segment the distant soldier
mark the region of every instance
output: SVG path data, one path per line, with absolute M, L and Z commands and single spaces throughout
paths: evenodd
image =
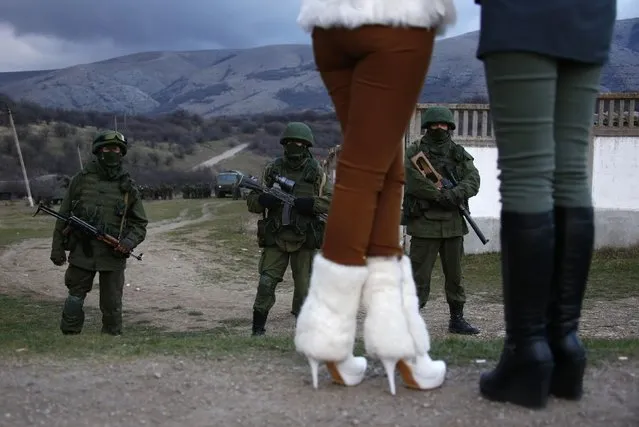
M 282 225 L 283 204 L 271 194 L 252 192 L 247 196 L 248 210 L 253 213 L 262 214 L 263 218 L 258 221 L 258 245 L 263 249 L 259 265 L 259 284 L 253 308 L 253 335 L 263 335 L 268 314 L 275 302 L 275 290 L 278 283 L 282 281 L 290 259 L 294 285 L 294 292 L 292 306 L 292 314 L 297 317 L 308 292 L 313 257 L 322 244 L 325 225 L 317 218 L 318 214 L 327 213 L 330 203 L 331 194 L 323 168 L 310 152 L 314 139 L 311 129 L 305 123 L 295 122 L 288 124 L 279 142 L 284 146 L 284 156 L 278 158 L 266 166 L 263 176 L 263 185 L 270 188 L 275 184 L 274 175 L 280 175 L 297 183 L 294 188 L 295 204 L 292 210 L 289 225 Z
M 52 242 L 51 261 L 61 267 L 68 260 L 65 251 L 69 251 L 69 264 L 65 276 L 65 285 L 69 290 L 64 306 L 60 326 L 63 335 L 80 334 L 84 321 L 83 305 L 86 296 L 91 290 L 95 276 L 99 271 L 100 307 L 102 314 L 102 333 L 118 336 L 122 331 L 122 300 L 126 262 L 130 252 L 145 239 L 148 221 L 137 189 L 129 174 L 122 167 L 122 157 L 127 153 L 127 141 L 120 132 L 108 131 L 99 134 L 94 140 L 92 150 L 96 157 L 80 172 L 73 177 L 61 205 L 59 212 L 64 215 L 73 214 L 120 240 L 117 250 L 100 241 L 75 231 L 64 232 L 65 224 L 59 219 L 56 223 Z
M 449 332 L 459 334 L 476 334 L 480 331 L 473 327 L 464 319 L 463 310 L 466 300 L 462 279 L 463 236 L 469 233 L 467 225 L 459 210 L 460 203 L 468 207 L 468 199 L 476 195 L 480 186 L 480 175 L 473 163 L 473 157 L 451 139 L 450 132 L 456 128 L 452 112 L 444 107 L 432 107 L 425 111 L 421 129 L 426 129 L 426 133 L 421 140 L 416 141 L 407 148 L 405 162 L 406 178 L 404 207 L 406 212 L 407 234 L 411 235 L 410 257 L 419 300 L 420 308 L 426 304 L 429 296 L 432 271 L 439 253 L 444 273 L 446 298 L 450 311 Z M 439 190 L 433 182 L 423 176 L 409 159 L 420 151 L 424 153 L 437 171 L 442 175 L 447 169 L 454 174 L 459 185 L 453 189 Z

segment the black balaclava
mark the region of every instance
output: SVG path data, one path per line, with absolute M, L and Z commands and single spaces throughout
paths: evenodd
M 294 169 L 300 168 L 310 156 L 310 153 L 308 149 L 304 144 L 298 145 L 294 142 L 290 142 L 285 145 L 284 153 L 287 165 Z
M 106 174 L 109 179 L 113 179 L 118 175 L 121 170 L 122 160 L 122 152 L 104 151 L 100 150 L 97 154 L 98 163 L 102 168 Z

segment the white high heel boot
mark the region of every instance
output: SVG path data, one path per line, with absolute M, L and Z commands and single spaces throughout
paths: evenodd
M 404 255 L 400 261 L 402 277 L 400 282 L 402 290 L 404 312 L 407 320 L 410 332 L 415 344 L 417 356 L 414 360 L 403 360 L 398 363 L 398 369 L 406 386 L 410 388 L 425 390 L 436 388 L 442 385 L 445 379 L 446 369 L 446 363 L 440 360 L 434 361 L 429 357 L 430 345 L 430 339 L 427 327 L 419 311 L 419 304 L 410 259 Z
M 363 357 L 354 357 L 352 353 L 354 344 L 357 322 L 356 318 L 361 298 L 362 288 L 368 274 L 368 268 L 364 266 L 350 266 L 337 264 L 325 258 L 319 252 L 314 258 L 308 295 L 297 318 L 295 341 L 296 350 L 306 356 L 310 365 L 314 389 L 318 387 L 318 368 L 321 361 L 325 362 L 334 382 L 341 385 L 352 386 L 360 384 L 364 377 L 368 361 Z
M 368 259 L 369 276 L 364 286 L 363 297 L 368 311 L 364 322 L 364 333 L 366 349 L 368 353 L 379 358 L 385 369 L 388 379 L 391 394 L 395 394 L 395 369 L 397 366 L 407 387 L 424 390 L 437 387 L 443 383 L 446 369 L 443 361 L 432 362 L 428 354 L 430 343 L 426 326 L 419 313 L 415 287 L 409 262 L 407 272 L 405 262 L 393 257 L 373 257 Z

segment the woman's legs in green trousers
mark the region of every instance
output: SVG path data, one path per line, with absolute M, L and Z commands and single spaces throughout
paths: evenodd
M 499 152 L 498 165 L 501 171 L 501 191 L 503 209 L 510 212 L 537 213 L 551 210 L 554 205 L 569 207 L 590 207 L 592 203 L 588 179 L 589 132 L 593 123 L 594 104 L 598 92 L 601 66 L 558 61 L 552 58 L 528 53 L 501 53 L 487 56 L 485 60 L 486 73 L 490 96 L 491 108 Z
M 500 235 L 506 336 L 504 349 L 497 368 L 481 375 L 480 392 L 487 398 L 532 407 L 545 407 L 549 393 L 568 398 L 578 398 L 581 394 L 583 374 L 585 367 L 585 353 L 576 333 L 591 258 L 594 235 L 591 192 L 588 179 L 589 138 L 601 67 L 558 60 L 536 54 L 516 52 L 488 55 L 484 60 L 497 145 L 502 206 Z

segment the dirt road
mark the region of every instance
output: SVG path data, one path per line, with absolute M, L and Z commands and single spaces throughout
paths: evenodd
M 30 365 L 0 362 L 0 425 L 15 427 L 42 425 L 79 427 L 84 426 L 243 426 L 376 426 L 476 426 L 637 427 L 639 419 L 638 365 L 616 365 L 589 371 L 586 397 L 579 403 L 552 400 L 548 408 L 540 412 L 484 401 L 477 394 L 478 369 L 474 367 L 452 369 L 443 388 L 428 392 L 411 391 L 400 386 L 395 396 L 390 395 L 380 364 L 373 364 L 364 383 L 352 389 L 330 384 L 326 371 L 322 369 L 319 390 L 312 390 L 307 364 L 297 357 L 272 360 L 260 358 L 227 359 L 214 362 L 157 358 L 113 365 L 89 362 L 68 364 L 55 361 Z
M 583 401 L 576 403 L 553 401 L 547 410 L 538 412 L 486 402 L 477 396 L 478 371 L 489 366 L 453 367 L 443 388 L 432 392 L 415 392 L 399 387 L 397 396 L 389 395 L 381 366 L 373 359 L 365 383 L 355 389 L 331 385 L 324 369 L 319 390 L 312 390 L 306 362 L 297 355 L 283 356 L 267 360 L 259 356 L 245 355 L 240 357 L 215 360 L 149 358 L 111 364 L 100 361 L 31 360 L 27 363 L 16 360 L 0 360 L 0 426 L 15 427 L 39 425 L 62 426 L 127 426 L 150 425 L 173 426 L 335 426 L 339 425 L 394 426 L 575 426 L 639 427 L 639 363 L 632 360 L 590 369 L 587 378 L 588 391 Z M 251 309 L 257 278 L 254 263 L 239 274 L 233 263 L 213 262 L 224 250 L 203 238 L 181 246 L 167 241 L 165 233 L 212 218 L 216 208 L 230 200 L 203 205 L 202 218 L 188 221 L 184 218 L 153 224 L 141 251 L 146 253 L 143 263 L 131 261 L 127 270 L 128 284 L 125 297 L 125 317 L 128 322 L 143 322 L 170 330 L 208 329 L 235 319 L 238 332 L 248 334 Z M 0 292 L 13 295 L 25 293 L 37 298 L 64 298 L 63 269 L 49 265 L 50 240 L 37 239 L 23 242 L 0 254 Z M 627 314 L 635 311 L 638 300 L 629 298 L 615 303 L 603 301 L 589 303 L 583 318 L 583 335 L 595 337 L 637 336 L 637 319 Z M 290 314 L 291 286 L 289 277 L 278 289 L 278 301 L 269 319 L 268 334 L 291 335 L 295 322 Z M 502 310 L 499 304 L 468 304 L 467 316 L 484 331 L 478 339 L 502 335 Z M 430 302 L 425 317 L 433 336 L 445 336 L 448 312 L 443 300 Z M 86 301 L 89 306 L 97 307 L 97 292 L 92 292 Z M 257 256 L 257 249 L 252 245 L 245 252 Z
M 195 170 L 208 167 L 211 167 L 220 162 L 227 159 L 232 157 L 239 153 L 250 145 L 247 143 L 243 143 L 226 151 L 203 162 L 190 169 Z

